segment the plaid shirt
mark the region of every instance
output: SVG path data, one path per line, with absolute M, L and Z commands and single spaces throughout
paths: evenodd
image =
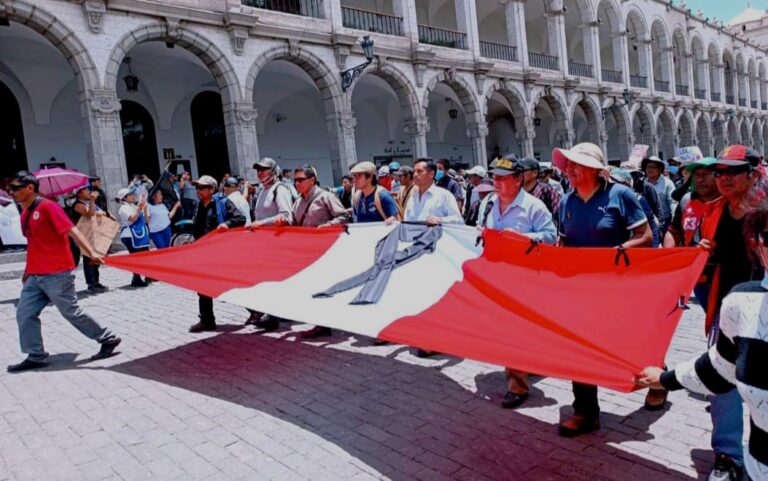
M 552 215 L 555 222 L 558 220 L 558 212 L 561 198 L 557 191 L 549 184 L 538 181 L 534 187 L 529 193 L 543 202 Z

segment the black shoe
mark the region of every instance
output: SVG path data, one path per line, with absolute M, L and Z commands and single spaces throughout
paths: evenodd
M 373 345 L 376 346 L 381 346 L 390 344 L 390 342 L 382 339 L 378 339 L 378 338 L 373 341 Z
M 507 391 L 503 398 L 501 402 L 501 406 L 506 409 L 513 409 L 518 407 L 523 404 L 528 397 L 528 393 L 522 394 L 517 394 Z
M 559 424 L 559 435 L 562 437 L 571 438 L 583 434 L 597 430 L 600 428 L 599 417 L 588 417 L 583 415 L 575 414 L 568 419 Z
M 321 326 L 316 326 L 308 331 L 304 331 L 299 335 L 303 339 L 311 339 L 319 337 L 329 336 L 332 335 L 332 331 L 330 328 Z
M 244 324 L 245 326 L 252 325 L 256 326 L 259 320 L 265 315 L 259 312 L 253 311 L 252 310 L 249 317 Z
M 740 466 L 730 457 L 723 454 L 717 456 L 714 467 L 708 478 L 708 481 L 741 481 L 744 477 L 744 469 Z
M 97 285 L 99 284 L 93 284 L 95 285 L 88 286 L 87 291 L 88 293 L 93 294 L 97 294 L 105 292 L 108 290 L 105 286 Z
M 20 363 L 12 365 L 7 365 L 7 372 L 12 373 L 16 373 L 25 371 L 30 370 L 43 368 L 49 365 L 48 363 L 43 361 L 37 361 L 26 359 Z
M 139 278 L 134 278 L 129 286 L 134 287 L 147 287 L 147 282 Z
M 118 354 L 114 352 L 117 347 L 121 342 L 121 338 L 117 337 L 114 337 L 102 343 L 101 342 L 101 347 L 99 352 L 91 357 L 91 361 L 94 361 L 108 358 Z
M 264 314 L 262 318 L 254 322 L 253 325 L 258 328 L 266 332 L 276 331 L 279 327 L 279 320 L 275 317 L 268 314 Z
M 189 327 L 189 332 L 192 333 L 197 333 L 209 331 L 216 331 L 216 325 L 214 324 L 212 325 L 204 324 L 201 322 L 199 322 Z
M 421 348 L 417 348 L 415 352 L 415 355 L 420 358 L 425 358 L 430 357 L 436 354 L 436 351 L 431 351 L 425 350 Z

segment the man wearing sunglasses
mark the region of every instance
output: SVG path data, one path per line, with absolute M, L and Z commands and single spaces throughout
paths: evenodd
M 29 356 L 21 363 L 8 366 L 7 370 L 12 373 L 45 367 L 49 355 L 44 348 L 39 315 L 49 302 L 56 306 L 62 316 L 83 334 L 101 344 L 100 351 L 90 358 L 96 360 L 110 357 L 121 341 L 110 329 L 103 327 L 78 305 L 74 281 L 75 266 L 68 240 L 69 236 L 76 241 L 82 251 L 92 262 L 101 263 L 104 259 L 94 249 L 58 204 L 43 198 L 38 194 L 39 180 L 30 172 L 22 171 L 17 174 L 7 188 L 14 199 L 24 209 L 21 216 L 22 230 L 28 241 L 27 257 L 22 288 L 16 313 L 21 350 Z
M 754 150 L 742 145 L 732 145 L 724 149 L 714 164 L 714 180 L 721 197 L 708 205 L 708 212 L 702 221 L 700 246 L 710 250 L 711 255 L 703 274 L 706 297 L 703 306 L 706 312 L 706 327 L 710 346 L 718 342 L 719 331 L 719 320 L 722 301 L 736 284 L 760 278 L 762 274 L 754 268 L 750 259 L 742 228 L 747 211 L 765 196 L 764 183 L 756 169 L 762 157 Z M 715 465 L 709 480 L 741 480 L 744 465 L 742 444 L 743 432 L 743 408 L 738 391 L 733 391 L 711 397 L 711 414 L 713 423 L 712 446 L 715 456 Z

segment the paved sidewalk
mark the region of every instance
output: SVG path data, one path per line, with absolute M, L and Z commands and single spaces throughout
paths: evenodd
M 515 412 L 497 406 L 506 386 L 500 367 L 443 356 L 421 361 L 400 345 L 373 346 L 372 340 L 339 332 L 324 342 L 300 342 L 295 333 L 306 325 L 285 323 L 279 332 L 263 336 L 242 325 L 247 313 L 239 307 L 216 304 L 219 332 L 200 335 L 187 334 L 187 327 L 196 321 L 197 298 L 193 293 L 158 283 L 144 289 L 130 289 L 130 274 L 103 267 L 102 281 L 113 289 L 108 293 L 81 299 L 84 307 L 123 336 L 120 355 L 97 363 L 86 361 L 99 346 L 83 337 L 50 307 L 43 312 L 44 336 L 53 365 L 41 371 L 12 375 L 5 373 L 4 365 L 20 361 L 14 305 L 21 285 L 17 279 L 0 282 L 0 480 L 56 480 L 147 479 L 348 480 L 378 479 L 407 480 L 656 480 L 701 478 L 711 467 L 709 440 L 711 425 L 703 400 L 681 392 L 671 393 L 671 409 L 655 414 L 642 410 L 643 392 L 630 395 L 600 390 L 603 430 L 571 441 L 556 436 L 557 421 L 570 413 L 570 384 L 561 380 L 536 378 L 529 403 Z M 695 305 L 684 316 L 667 361 L 673 363 L 686 359 L 704 349 L 702 309 Z

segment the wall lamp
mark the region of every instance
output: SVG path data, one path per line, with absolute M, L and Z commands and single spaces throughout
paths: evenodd
M 351 86 L 355 79 L 359 77 L 363 70 L 372 63 L 374 42 L 369 36 L 364 36 L 362 41 L 360 43 L 366 58 L 366 62 L 341 72 L 342 82 L 342 90 L 345 91 Z

